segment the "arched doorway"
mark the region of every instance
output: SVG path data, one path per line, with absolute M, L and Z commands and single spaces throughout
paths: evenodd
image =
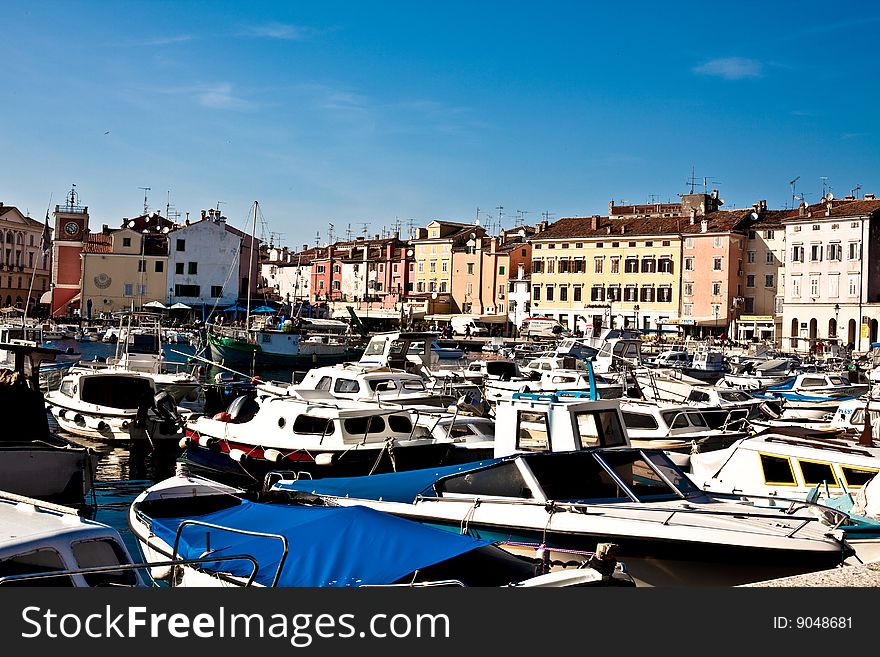
M 838 337 L 837 334 L 837 320 L 834 318 L 830 318 L 828 325 L 828 334 L 827 334 L 829 338 L 834 338 Z
M 791 347 L 796 350 L 798 346 L 798 338 L 799 334 L 798 329 L 799 326 L 797 317 L 791 320 L 791 330 L 790 335 Z
M 814 350 L 818 337 L 818 321 L 816 318 L 812 318 L 809 323 L 809 331 L 808 335 L 809 339 L 809 348 L 811 352 Z
M 850 319 L 848 325 L 848 344 L 855 345 L 856 341 L 856 319 Z

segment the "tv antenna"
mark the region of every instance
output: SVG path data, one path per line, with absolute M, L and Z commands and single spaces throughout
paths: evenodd
M 795 190 L 797 181 L 799 180 L 800 176 L 798 176 L 789 182 L 791 190 L 792 200 L 792 207 L 794 207 L 794 203 L 796 199 L 796 195 Z
M 857 186 L 851 190 L 851 195 L 855 197 L 856 197 L 862 188 L 861 184 L 857 184 Z
M 690 194 L 694 194 L 695 188 L 696 183 L 697 185 L 697 179 L 695 175 L 695 167 L 692 166 L 692 170 L 691 175 L 687 182 L 690 186 Z
M 498 206 L 494 209 L 498 210 L 498 219 L 497 230 L 500 230 L 503 223 L 503 206 Z
M 362 231 L 361 231 L 365 239 L 367 237 L 369 228 L 369 223 L 367 222 L 362 222 Z
M 555 214 L 548 211 L 544 211 L 542 214 L 542 220 L 549 223 L 550 218 Z
M 825 199 L 827 192 L 831 191 L 831 187 L 827 185 L 828 177 L 826 176 L 821 176 L 820 179 L 822 182 L 822 197 Z
M 333 244 L 335 236 L 334 225 L 333 223 L 328 223 L 328 243 Z
M 530 213 L 530 211 L 516 210 L 517 214 L 515 222 L 515 226 L 522 226 L 525 222 L 525 215 Z
M 352 238 L 352 231 L 350 222 L 347 226 L 346 231 L 346 242 L 350 242 Z
M 151 187 L 140 187 L 138 188 L 144 191 L 144 214 L 146 215 L 148 212 L 148 208 L 147 191 L 151 191 Z

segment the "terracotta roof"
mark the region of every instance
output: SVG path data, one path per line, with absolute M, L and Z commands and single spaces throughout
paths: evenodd
M 868 215 L 880 210 L 880 199 L 834 199 L 830 202 L 831 208 L 825 201 L 806 206 L 802 216 L 800 208 L 792 209 L 787 219 L 834 217 L 844 217 Z

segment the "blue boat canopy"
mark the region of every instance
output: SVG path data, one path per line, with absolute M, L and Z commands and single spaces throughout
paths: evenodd
M 187 519 L 235 529 L 283 535 L 288 541 L 288 551 L 276 586 L 293 587 L 343 587 L 390 584 L 416 571 L 492 543 L 432 527 L 360 506 L 344 507 L 321 507 L 266 504 L 243 501 L 240 505 L 204 515 L 184 518 L 153 518 L 152 529 L 158 537 L 173 546 L 178 526 Z M 283 555 L 283 543 L 276 538 L 245 535 L 199 525 L 186 524 L 181 532 L 177 553 L 183 558 L 201 558 L 209 550 L 216 556 L 249 555 L 257 560 L 259 567 L 255 582 L 271 587 Z M 250 561 L 222 561 L 202 567 L 247 578 L 253 569 Z
M 296 491 L 338 497 L 411 503 L 419 495 L 431 487 L 438 479 L 461 472 L 481 468 L 502 459 L 493 459 L 444 467 L 351 477 L 331 477 L 317 480 L 303 479 L 296 481 L 281 481 L 273 487 L 278 490 Z

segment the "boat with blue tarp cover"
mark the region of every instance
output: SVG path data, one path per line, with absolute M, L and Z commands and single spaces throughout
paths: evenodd
M 168 479 L 143 492 L 130 507 L 129 523 L 148 561 L 163 562 L 176 559 L 223 558 L 223 563 L 180 566 L 175 576 L 170 569 L 153 573 L 154 577 L 186 580 L 183 585 L 297 587 L 350 587 L 396 585 L 535 586 L 634 585 L 623 568 L 606 561 L 601 567 L 607 574 L 589 567 L 573 574 L 540 572 L 542 562 L 511 554 L 487 540 L 455 534 L 361 506 L 331 507 L 265 503 L 246 499 L 245 491 L 200 478 L 177 476 Z

